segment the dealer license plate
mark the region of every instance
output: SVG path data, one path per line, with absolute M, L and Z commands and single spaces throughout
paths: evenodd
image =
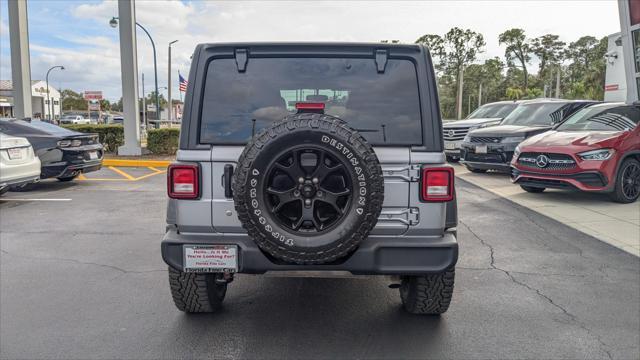
M 482 154 L 486 154 L 488 152 L 487 149 L 487 145 L 476 145 L 475 149 L 475 153 Z
M 184 272 L 236 272 L 238 268 L 238 264 L 237 257 L 238 253 L 236 245 L 183 245 L 184 263 Z
M 454 150 L 459 148 L 459 143 L 457 142 L 445 142 L 445 150 Z
M 22 159 L 23 152 L 21 148 L 10 148 L 9 150 L 8 148 L 8 153 L 9 159 L 13 160 L 17 160 Z
M 98 159 L 98 155 L 97 151 L 90 151 L 89 154 L 89 159 L 92 160 Z

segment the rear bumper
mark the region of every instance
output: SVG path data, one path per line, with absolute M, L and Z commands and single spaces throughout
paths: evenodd
M 542 173 L 526 171 L 521 170 L 515 167 L 511 167 L 511 178 L 513 183 L 526 186 L 542 188 L 575 189 L 583 191 L 596 192 L 606 192 L 611 191 L 611 187 L 606 176 L 597 171 L 585 171 L 568 174 L 548 173 Z
M 179 234 L 174 227 L 169 227 L 161 244 L 162 257 L 169 266 L 183 272 L 183 245 L 196 245 L 229 244 L 238 246 L 238 273 L 260 274 L 271 271 L 347 271 L 357 275 L 417 275 L 441 272 L 456 264 L 458 256 L 458 247 L 455 230 L 446 231 L 442 236 L 424 237 L 407 237 L 371 236 L 364 241 L 354 253 L 336 263 L 317 265 L 301 265 L 282 263 L 270 257 L 261 251 L 250 237 L 245 234 Z
M 66 177 L 76 175 L 80 173 L 86 173 L 99 170 L 102 165 L 102 160 L 89 161 L 81 163 L 67 163 L 67 162 L 48 165 L 42 167 L 42 178 L 62 177 Z
M 40 178 L 41 166 L 39 159 L 37 157 L 33 157 L 30 161 L 21 164 L 13 165 L 6 165 L 0 162 L 0 189 L 9 186 L 20 185 L 35 182 Z
M 33 175 L 7 180 L 0 180 L 0 190 L 6 188 L 4 187 L 13 186 L 18 186 L 32 183 L 36 182 L 40 179 L 40 175 L 39 174 L 37 175 Z

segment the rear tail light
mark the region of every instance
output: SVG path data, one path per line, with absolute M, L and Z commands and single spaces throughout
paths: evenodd
M 453 200 L 454 194 L 454 172 L 453 168 L 445 167 L 440 168 L 422 168 L 421 185 L 422 185 L 421 192 L 421 200 L 429 202 L 445 202 Z
M 197 199 L 199 196 L 199 177 L 200 177 L 198 165 L 192 164 L 171 164 L 167 171 L 167 175 L 168 197 L 176 199 Z

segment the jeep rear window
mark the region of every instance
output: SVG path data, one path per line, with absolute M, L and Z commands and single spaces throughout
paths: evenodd
M 200 123 L 200 142 L 215 144 L 244 144 L 259 130 L 296 112 L 295 107 L 296 102 L 324 102 L 326 114 L 336 116 L 346 121 L 373 145 L 422 145 L 422 132 L 419 93 L 415 65 L 409 60 L 389 59 L 383 73 L 378 73 L 375 61 L 371 59 L 333 58 L 250 58 L 245 73 L 238 72 L 235 59 L 217 59 L 210 62 L 207 71 Z

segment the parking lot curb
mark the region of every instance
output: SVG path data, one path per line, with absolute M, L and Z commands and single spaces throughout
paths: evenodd
M 168 167 L 171 161 L 165 160 L 136 160 L 114 159 L 104 159 L 102 165 L 106 167 L 108 166 L 121 167 Z

